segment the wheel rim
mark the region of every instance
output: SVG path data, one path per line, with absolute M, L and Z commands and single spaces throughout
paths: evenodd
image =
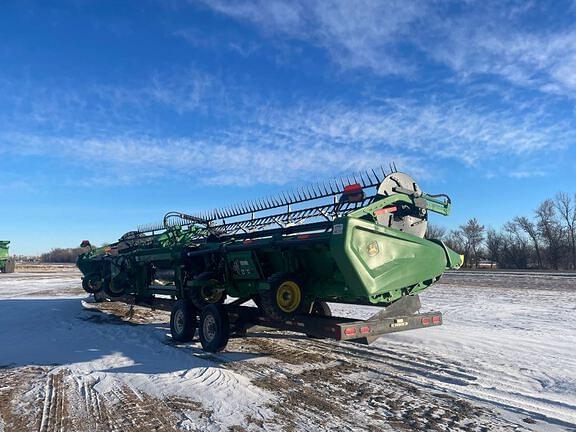
M 210 280 L 210 286 L 204 286 L 200 288 L 200 294 L 203 300 L 208 303 L 216 303 L 222 298 L 223 290 L 214 288 L 214 285 L 218 284 L 218 281 L 214 280 Z
M 216 335 L 217 329 L 217 324 L 215 319 L 213 315 L 209 314 L 205 318 L 203 322 L 203 330 L 204 338 L 205 338 L 207 342 L 209 342 L 213 341 Z
M 174 315 L 174 327 L 176 331 L 176 333 L 181 334 L 184 332 L 185 322 L 184 312 L 181 310 L 177 310 Z
M 286 313 L 290 313 L 295 311 L 300 305 L 301 301 L 301 292 L 300 288 L 298 284 L 292 281 L 284 281 L 279 287 L 276 294 L 276 301 L 278 306 L 280 310 Z

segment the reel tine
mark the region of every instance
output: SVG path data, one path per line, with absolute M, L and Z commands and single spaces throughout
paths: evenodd
M 331 194 L 336 194 L 338 192 L 338 188 L 337 184 L 336 184 L 333 185 L 332 181 L 333 180 L 329 181 L 330 191 L 333 193 Z M 335 186 L 336 190 L 335 190 L 333 186 Z M 335 183 L 335 181 L 333 182 Z
M 364 180 L 364 174 L 366 174 L 366 172 L 362 172 L 364 173 L 360 173 L 360 177 L 362 185 L 364 188 L 367 187 L 368 183 L 367 183 L 365 178 Z

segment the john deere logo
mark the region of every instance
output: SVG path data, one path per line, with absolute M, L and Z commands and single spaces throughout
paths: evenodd
M 367 245 L 367 252 L 370 257 L 372 257 L 378 254 L 379 252 L 379 247 L 377 242 L 375 241 L 374 241 Z

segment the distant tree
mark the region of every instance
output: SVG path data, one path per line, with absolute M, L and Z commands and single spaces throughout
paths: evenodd
M 516 268 L 520 269 L 527 268 L 531 252 L 526 239 L 522 234 L 522 231 L 516 222 L 508 222 L 503 225 L 504 237 L 504 242 L 502 258 L 503 268 Z
M 573 199 L 566 193 L 561 192 L 556 195 L 554 203 L 555 208 L 558 212 L 564 224 L 568 237 L 570 247 L 571 263 L 572 268 L 576 270 L 576 193 Z
M 50 252 L 42 254 L 40 257 L 40 261 L 46 263 L 74 263 L 76 260 L 79 254 L 84 251 L 80 248 L 54 248 Z
M 526 217 L 516 217 L 513 222 L 524 231 L 528 235 L 531 240 L 533 244 L 536 256 L 537 262 L 537 267 L 542 269 L 542 260 L 539 241 L 539 235 L 537 226 Z
M 447 246 L 460 254 L 465 254 L 466 249 L 465 245 L 465 241 L 462 234 L 459 230 L 452 230 L 445 237 L 444 241 Z
M 470 268 L 474 264 L 477 268 L 480 257 L 481 245 L 484 238 L 484 226 L 479 224 L 476 218 L 471 218 L 465 225 L 461 225 L 458 230 L 464 242 L 465 253 L 465 260 Z
M 562 226 L 556 218 L 554 201 L 547 199 L 535 210 L 539 231 L 547 246 L 547 258 L 550 265 L 555 270 L 559 269 L 562 253 Z
M 505 242 L 504 236 L 500 233 L 496 232 L 493 228 L 488 228 L 486 235 L 486 250 L 488 259 L 493 263 L 497 263 L 501 266 L 502 253 Z
M 434 239 L 443 240 L 446 235 L 447 230 L 443 227 L 434 224 L 428 223 L 428 225 L 426 233 L 425 238 L 430 239 Z

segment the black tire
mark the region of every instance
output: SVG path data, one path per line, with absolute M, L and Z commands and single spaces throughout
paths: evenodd
M 103 290 L 103 285 L 102 280 L 98 277 L 99 278 L 93 277 L 84 277 L 82 280 L 82 287 L 87 293 L 94 294 Z
M 222 304 L 225 300 L 227 294 L 222 290 L 219 295 L 216 293 L 207 292 L 205 287 L 191 287 L 188 291 L 188 297 L 193 304 L 200 310 L 211 304 Z M 219 280 L 215 272 L 204 272 L 195 277 L 194 280 L 199 281 L 219 281 Z M 211 299 L 211 294 L 215 294 Z
M 170 328 L 172 339 L 178 342 L 190 342 L 194 337 L 197 326 L 197 310 L 189 301 L 181 299 L 181 300 L 176 301 L 171 311 L 170 322 Z
M 228 315 L 223 305 L 219 304 L 212 304 L 203 308 L 200 315 L 199 332 L 199 336 L 202 347 L 205 351 L 214 353 L 223 350 L 227 345 L 230 335 L 230 328 Z
M 105 277 L 102 284 L 103 290 L 106 294 L 107 296 L 111 298 L 118 297 L 122 296 L 124 292 L 123 290 L 118 290 L 118 288 L 116 284 L 114 284 L 113 279 L 110 277 Z
M 324 301 L 319 300 L 315 300 L 312 305 L 310 313 L 311 315 L 331 317 L 332 313 L 330 308 L 328 304 Z M 306 334 L 307 337 L 316 339 L 318 337 L 310 334 Z
M 324 301 L 319 300 L 315 300 L 312 305 L 310 314 L 313 315 L 332 317 L 332 313 L 330 308 L 328 304 Z
M 294 275 L 289 273 L 276 273 L 268 278 L 269 289 L 259 293 L 260 301 L 260 305 L 264 313 L 271 318 L 281 320 L 296 315 L 309 313 L 311 304 L 310 300 L 306 298 L 305 294 L 302 289 L 303 285 L 301 279 Z M 288 307 L 283 307 L 279 305 L 277 300 L 279 295 L 279 290 L 286 284 L 294 284 L 298 287 L 299 293 L 299 300 L 294 300 L 293 304 Z

